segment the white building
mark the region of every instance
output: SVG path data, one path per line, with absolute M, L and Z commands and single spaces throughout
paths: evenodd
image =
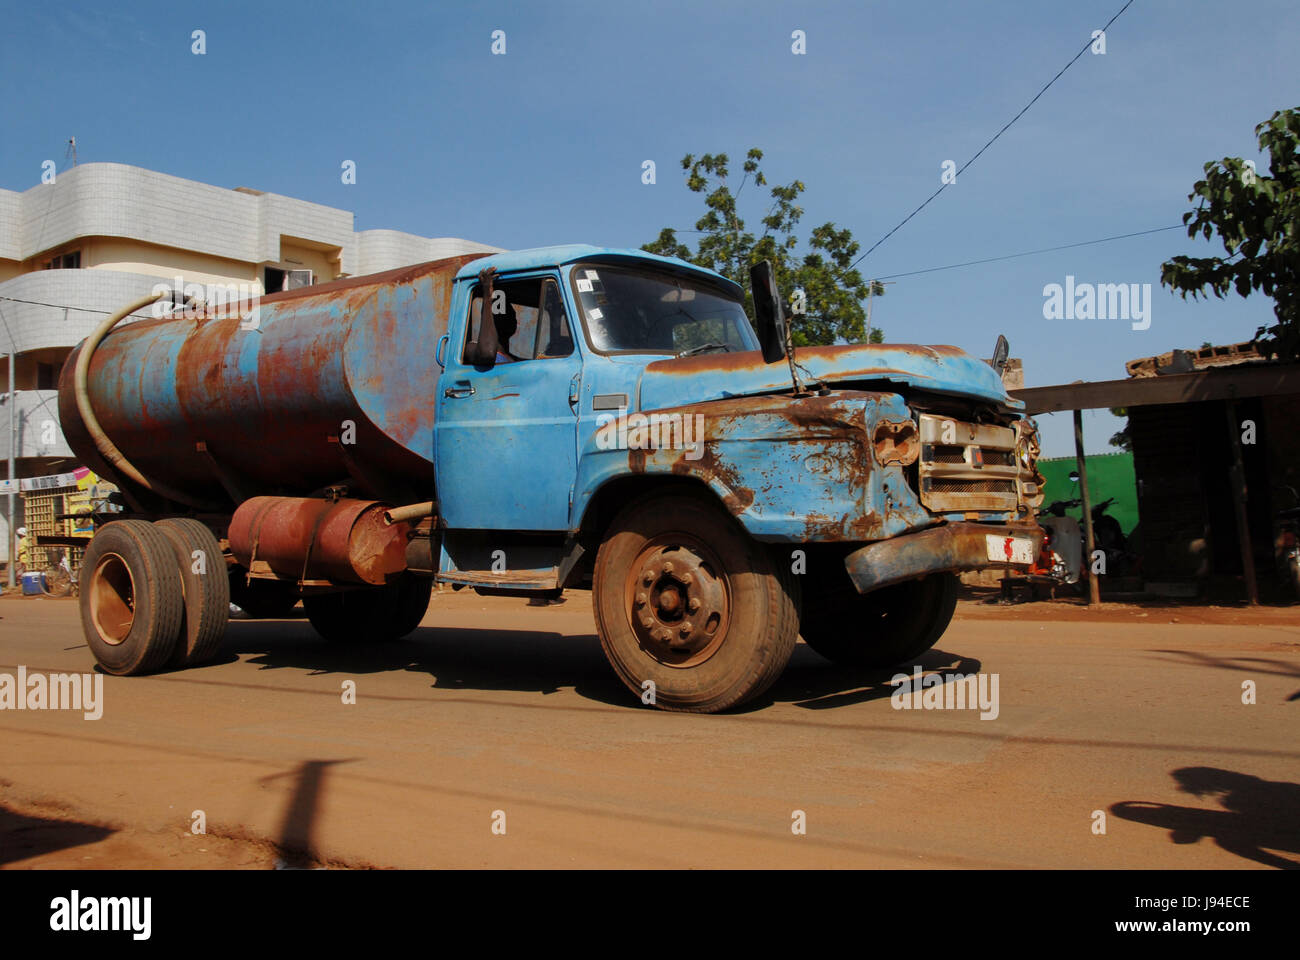
M 15 393 L 9 393 L 7 358 L 0 360 L 0 462 L 9 458 L 8 404 L 15 404 L 18 478 L 70 471 L 76 462 L 57 427 L 57 379 L 65 358 L 99 321 L 131 300 L 146 295 L 160 280 L 223 284 L 250 284 L 264 292 L 377 272 L 458 254 L 499 251 L 497 247 L 455 238 L 428 238 L 391 230 L 355 231 L 352 212 L 246 188 L 228 189 L 117 163 L 86 163 L 57 174 L 56 180 L 20 192 L 0 190 L 0 355 L 15 353 Z M 8 559 L 8 518 L 0 519 L 0 559 Z

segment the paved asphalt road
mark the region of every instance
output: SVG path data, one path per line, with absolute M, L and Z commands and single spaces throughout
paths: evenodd
M 428 867 L 1300 867 L 1300 631 L 1295 610 L 1266 610 L 1249 622 L 1191 623 L 1167 610 L 1096 617 L 1078 608 L 987 608 L 965 603 L 924 669 L 998 676 L 998 712 L 894 709 L 889 671 L 854 673 L 834 668 L 802 644 L 771 694 L 742 711 L 722 716 L 674 715 L 644 707 L 613 677 L 594 637 L 589 595 L 578 593 L 555 606 L 437 593 L 421 628 L 407 641 L 364 648 L 329 647 L 301 620 L 231 623 L 222 658 L 213 666 L 155 677 L 105 678 L 103 716 L 91 721 L 76 712 L 0 710 L 0 865 L 15 867 L 196 867 L 302 865 Z M 0 598 L 0 673 L 91 671 L 74 600 Z M 344 681 L 355 681 L 356 704 L 343 703 Z M 1246 680 L 1255 682 L 1255 704 L 1242 704 Z M 191 832 L 195 811 L 203 811 L 206 834 Z

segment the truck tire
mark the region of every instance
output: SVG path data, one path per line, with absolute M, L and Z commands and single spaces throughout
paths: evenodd
M 636 696 L 666 711 L 715 712 L 744 703 L 765 691 L 785 668 L 797 640 L 799 588 L 795 579 L 718 506 L 702 495 L 661 494 L 625 508 L 615 519 L 597 554 L 593 581 L 594 607 L 602 649 L 616 673 Z
M 841 665 L 866 668 L 891 666 L 915 659 L 933 646 L 943 634 L 952 619 L 957 601 L 958 581 L 956 574 L 942 573 L 888 587 L 863 595 L 851 589 L 822 595 L 805 606 L 800 631 L 806 643 L 826 659 Z
M 261 578 L 247 580 L 247 570 L 239 566 L 229 568 L 229 580 L 230 602 L 239 607 L 250 619 L 280 619 L 288 616 L 299 600 L 293 584 L 286 581 Z
M 121 676 L 148 673 L 167 665 L 177 644 L 184 614 L 184 599 L 180 577 L 170 542 L 154 524 L 139 520 L 125 520 L 108 523 L 95 534 L 83 558 L 79 604 L 84 634 L 97 661 L 106 672 Z
M 230 581 L 222 550 L 215 536 L 207 526 L 196 520 L 187 518 L 169 518 L 157 522 L 156 526 L 170 542 L 178 566 L 184 595 L 184 614 L 182 626 L 170 664 L 179 668 L 207 663 L 215 657 L 223 640 L 229 615 Z M 202 572 L 195 573 L 195 567 L 201 565 Z
M 329 641 L 338 643 L 381 642 L 399 639 L 411 633 L 418 625 L 429 605 L 432 587 L 432 581 L 405 574 L 396 580 L 381 587 L 323 594 L 310 594 L 304 597 L 304 606 L 309 620 L 320 636 Z

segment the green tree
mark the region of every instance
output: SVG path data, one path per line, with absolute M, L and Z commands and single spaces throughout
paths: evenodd
M 803 291 L 804 310 L 791 316 L 792 342 L 797 346 L 816 344 L 883 342 L 880 329 L 866 330 L 866 311 L 862 302 L 870 295 L 878 297 L 884 294 L 883 284 L 867 281 L 851 265 L 860 248 L 848 228 L 838 229 L 831 221 L 812 229 L 802 254 L 796 229 L 804 210 L 795 203 L 806 187 L 801 180 L 770 187 L 771 206 L 761 220 L 763 232 L 756 237 L 739 214 L 737 202 L 749 182 L 758 187 L 770 186 L 759 166 L 763 153 L 754 147 L 747 152 L 741 182 L 733 195 L 728 182 L 729 159 L 726 153 L 684 156 L 682 163 L 688 189 L 704 195 L 706 211 L 694 226 L 701 235 L 695 251 L 679 241 L 675 228 L 663 228 L 656 240 L 641 247 L 648 252 L 676 257 L 719 272 L 744 287 L 746 311 L 753 316 L 749 277 L 749 266 L 764 259 L 772 260 L 781 296 L 797 309 L 800 304 L 795 290 Z
M 1131 436 L 1129 432 L 1129 424 L 1126 420 L 1125 426 L 1119 431 L 1112 435 L 1109 441 L 1109 444 L 1122 450 L 1131 452 L 1133 448 Z M 1128 417 L 1127 409 L 1122 407 L 1110 408 L 1109 412 L 1116 417 L 1124 418 Z
M 1255 336 L 1264 352 L 1290 359 L 1300 358 L 1300 107 L 1275 112 L 1271 118 L 1255 128 L 1259 148 L 1269 155 L 1269 175 L 1265 176 L 1242 158 L 1228 158 L 1204 164 L 1205 178 L 1196 182 L 1188 200 L 1200 198 L 1198 206 L 1183 216 L 1190 239 L 1200 234 L 1208 241 L 1217 232 L 1227 256 L 1201 258 L 1177 255 L 1162 265 L 1161 282 L 1186 298 L 1212 294 L 1222 299 L 1231 289 L 1244 298 L 1256 289 L 1273 298 L 1276 325 L 1258 328 Z

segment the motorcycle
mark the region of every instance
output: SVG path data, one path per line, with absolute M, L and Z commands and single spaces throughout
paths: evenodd
M 1278 510 L 1275 519 L 1275 525 L 1277 530 L 1276 545 L 1277 549 L 1276 554 L 1280 576 L 1284 584 L 1289 586 L 1297 598 L 1300 598 L 1300 497 L 1294 488 L 1287 486 L 1280 488 L 1289 491 L 1297 505 L 1289 508 Z

